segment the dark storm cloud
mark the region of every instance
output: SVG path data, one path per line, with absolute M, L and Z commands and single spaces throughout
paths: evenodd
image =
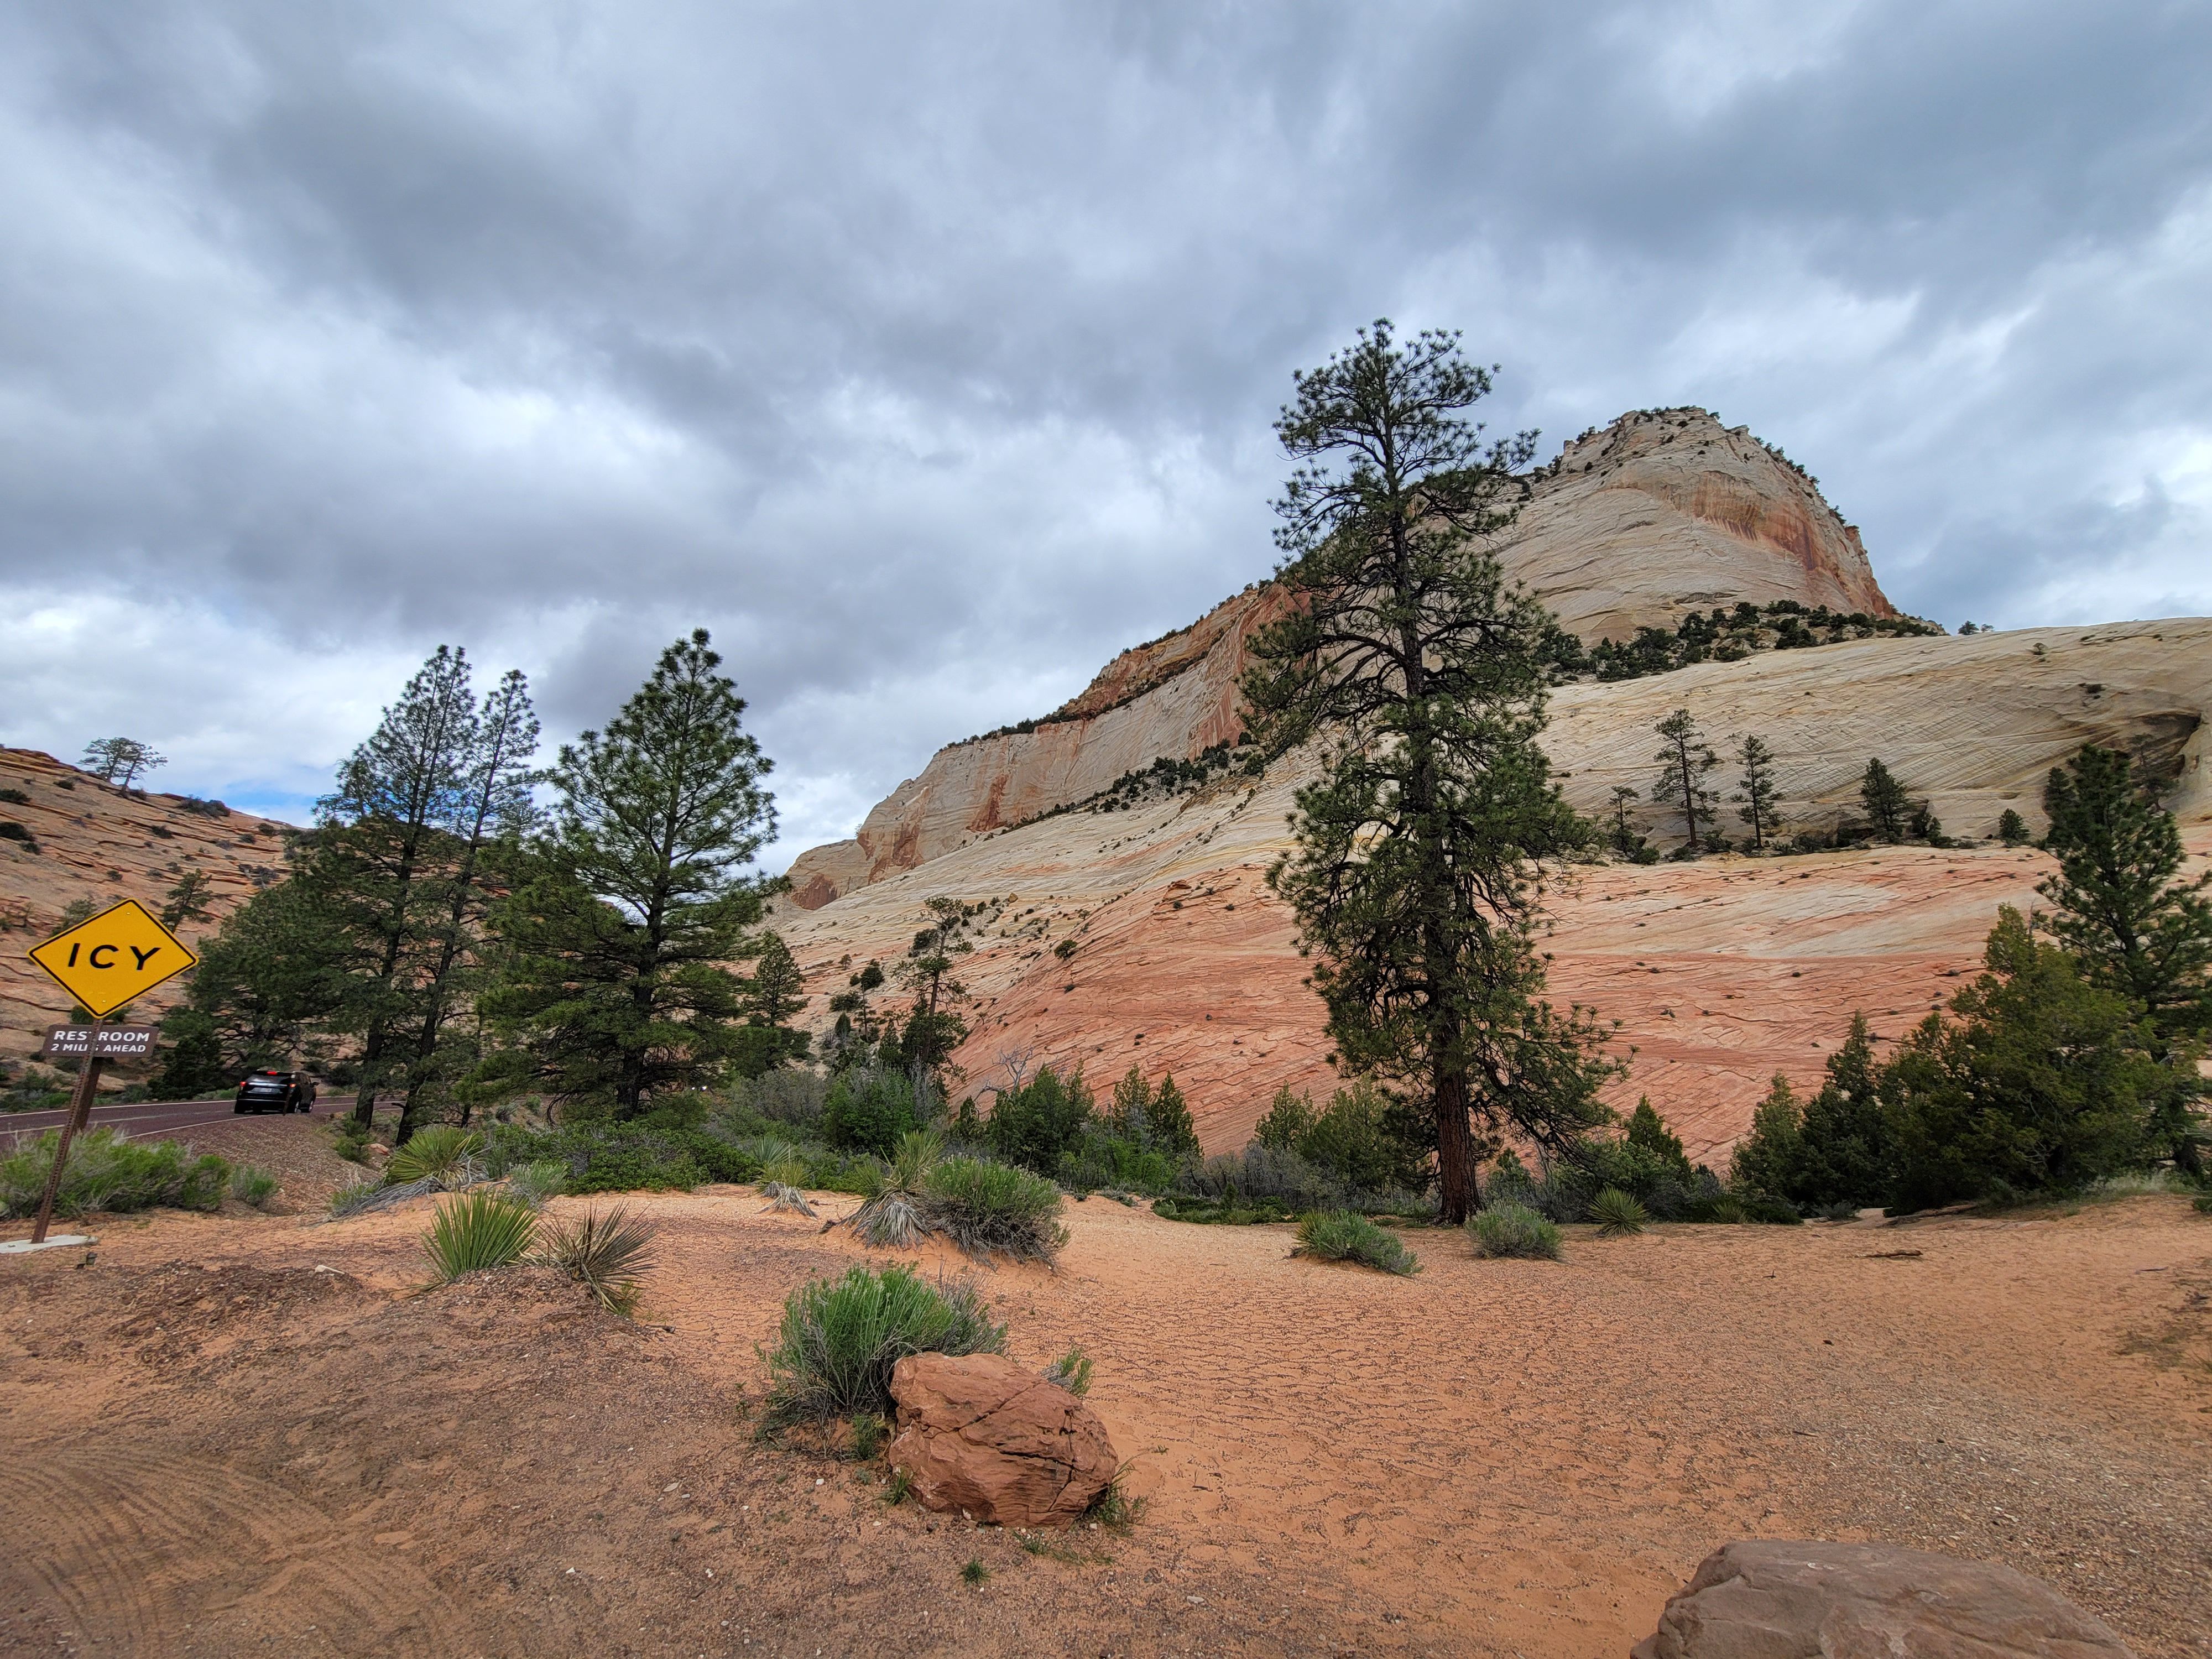
M 1813 466 L 1907 608 L 2013 623 L 2212 605 L 2212 351 L 2202 301 L 2212 268 L 2212 15 L 2185 6 L 994 7 L 264 4 L 15 9 L 0 16 L 0 739 L 67 750 L 111 726 L 161 743 L 179 783 L 303 799 L 428 645 L 463 640 L 488 667 L 523 665 L 562 731 L 602 720 L 672 636 L 711 625 L 780 763 L 789 852 L 849 822 L 939 742 L 1048 707 L 1120 646 L 1183 621 L 1267 568 L 1272 416 L 1289 379 L 1375 314 L 1455 326 L 1506 368 L 1498 420 L 1565 435 L 1634 406 L 1703 402 Z M 135 653 L 87 682 L 68 666 L 125 639 Z

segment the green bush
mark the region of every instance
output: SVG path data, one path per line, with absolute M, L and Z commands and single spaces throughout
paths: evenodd
M 1000 1092 L 985 1129 L 992 1151 L 1000 1158 L 1049 1178 L 1057 1176 L 1072 1154 L 1077 1153 L 1094 1117 L 1093 1101 L 1079 1067 L 1070 1078 L 1063 1080 L 1051 1066 L 1046 1066 L 1022 1089 Z
M 56 1212 L 70 1217 L 97 1212 L 129 1212 L 161 1206 L 201 1211 L 216 1210 L 228 1188 L 232 1169 L 227 1161 L 212 1154 L 193 1155 L 189 1147 L 175 1142 L 129 1140 L 110 1127 L 97 1127 L 74 1139 L 56 1201 Z M 59 1131 L 49 1131 L 0 1157 L 0 1217 L 15 1218 L 34 1214 L 40 1202 L 59 1140 Z
M 1359 1079 L 1337 1091 L 1326 1108 L 1316 1110 L 1310 1096 L 1295 1096 L 1286 1086 L 1279 1091 L 1255 1129 L 1255 1141 L 1272 1152 L 1292 1154 L 1326 1175 L 1345 1193 L 1419 1196 L 1430 1186 L 1429 1152 L 1419 1121 L 1369 1080 Z
M 439 1124 L 422 1127 L 391 1154 L 385 1172 L 387 1183 L 398 1185 L 433 1178 L 442 1186 L 459 1185 L 466 1180 L 471 1158 L 484 1147 L 483 1136 L 456 1126 Z
M 1088 1394 L 1093 1370 L 1093 1362 L 1079 1346 L 1072 1348 L 1045 1371 L 1046 1378 L 1079 1398 Z
M 374 1206 L 386 1189 L 380 1181 L 373 1176 L 350 1182 L 334 1192 L 326 1208 L 331 1219 L 341 1219 L 363 1212 Z
M 1255 1139 L 1238 1154 L 1222 1154 L 1208 1159 L 1185 1183 L 1192 1195 L 1216 1200 L 1232 1208 L 1271 1200 L 1291 1212 L 1351 1207 L 1353 1196 L 1333 1174 L 1311 1164 L 1294 1151 L 1275 1149 Z
M 1062 1199 L 1053 1183 L 1026 1170 L 986 1160 L 957 1158 L 939 1163 L 929 1173 L 921 1209 L 930 1226 L 948 1235 L 961 1249 L 973 1255 L 1002 1252 L 1018 1261 L 1049 1261 L 1068 1237 L 1057 1218 Z
M 888 1158 L 902 1136 L 921 1127 L 917 1120 L 913 1085 L 904 1074 L 871 1067 L 847 1073 L 830 1084 L 821 1117 L 822 1133 L 831 1147 L 844 1153 L 864 1152 Z
M 1557 1225 L 1527 1206 L 1508 1201 L 1486 1206 L 1470 1218 L 1467 1225 L 1475 1244 L 1477 1254 L 1484 1257 L 1559 1260 L 1562 1239 Z
M 570 1194 L 691 1188 L 705 1181 L 745 1182 L 759 1178 L 763 1163 L 746 1146 L 709 1127 L 689 1127 L 647 1121 L 623 1123 L 605 1121 L 563 1125 L 550 1132 L 534 1133 L 512 1125 L 496 1129 L 489 1136 L 482 1163 L 486 1173 L 498 1177 L 521 1165 L 552 1160 L 564 1165 L 564 1188 Z
M 1599 1234 L 1605 1237 L 1631 1236 L 1642 1233 L 1650 1219 L 1649 1212 L 1635 1196 L 1617 1188 L 1608 1187 L 1599 1194 L 1590 1205 L 1590 1218 L 1596 1223 Z
M 516 1166 L 507 1171 L 506 1179 L 507 1195 L 536 1209 L 542 1209 L 547 1201 L 562 1191 L 568 1175 L 568 1166 L 557 1160 L 545 1159 Z
M 1153 1202 L 1152 1213 L 1168 1220 L 1200 1224 L 1253 1225 L 1281 1224 L 1294 1218 L 1295 1212 L 1279 1199 L 1263 1198 L 1249 1201 L 1230 1199 L 1214 1200 L 1170 1194 Z
M 537 1212 L 526 1205 L 488 1191 L 477 1191 L 459 1195 L 441 1205 L 422 1243 L 437 1283 L 447 1283 L 466 1273 L 507 1267 L 520 1260 L 532 1247 L 538 1224 Z
M 349 1115 L 332 1120 L 332 1149 L 340 1158 L 356 1164 L 367 1164 L 372 1137 L 370 1127 L 356 1122 Z
M 259 1208 L 279 1189 L 278 1178 L 272 1173 L 252 1165 L 241 1164 L 234 1167 L 230 1173 L 228 1186 L 232 1196 L 240 1201 Z
M 771 1426 L 866 1413 L 887 1417 L 896 1410 L 890 1391 L 890 1371 L 901 1358 L 927 1351 L 956 1355 L 1004 1352 L 1006 1328 L 993 1323 L 981 1297 L 969 1282 L 933 1288 L 905 1267 L 891 1266 L 879 1271 L 855 1266 L 841 1279 L 812 1280 L 787 1297 L 775 1344 L 763 1354 L 772 1377 L 766 1419 Z
M 1346 1211 L 1329 1211 L 1310 1215 L 1301 1224 L 1298 1234 L 1300 1252 L 1324 1260 L 1353 1261 L 1394 1274 L 1409 1276 L 1420 1271 L 1420 1263 L 1396 1236 L 1383 1230 L 1363 1216 Z

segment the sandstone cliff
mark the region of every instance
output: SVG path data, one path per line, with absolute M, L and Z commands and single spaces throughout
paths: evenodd
M 1856 531 L 1844 525 L 1808 477 L 1740 428 L 1727 428 L 1702 409 L 1635 412 L 1571 444 L 1553 463 L 1530 474 L 1520 520 L 1496 547 L 1502 563 L 1587 642 L 1630 637 L 1639 626 L 1674 627 L 1689 611 L 1782 599 L 1882 617 L 1896 614 L 1875 582 Z M 853 839 L 805 852 L 790 868 L 797 903 L 811 909 L 897 872 L 915 868 L 982 836 L 1087 798 L 1163 756 L 1185 760 L 1239 734 L 1236 691 L 1245 637 L 1279 610 L 1275 590 L 1261 585 L 1230 599 L 1190 627 L 1116 656 L 1081 695 L 1042 720 L 948 747 L 871 811 Z
M 957 846 L 811 911 L 787 908 L 777 922 L 806 972 L 817 1022 L 854 964 L 904 951 L 928 896 L 990 901 L 962 974 L 976 994 L 973 1035 L 957 1057 L 974 1087 L 1002 1079 L 1009 1054 L 1084 1066 L 1103 1083 L 1137 1063 L 1154 1079 L 1170 1070 L 1190 1094 L 1208 1150 L 1240 1146 L 1277 1086 L 1330 1090 L 1328 1045 L 1286 915 L 1265 888 L 1264 871 L 1286 844 L 1285 817 L 1301 772 L 1293 760 L 1255 786 L 1235 780 L 1123 812 L 1072 812 Z M 1566 869 L 1554 889 L 1553 991 L 1622 1022 L 1619 1042 L 1634 1060 L 1621 1103 L 1648 1093 L 1700 1157 L 1722 1157 L 1777 1071 L 1809 1084 L 1858 1007 L 1893 1038 L 1972 972 L 1998 903 L 2027 904 L 2051 864 L 2040 853 L 1985 845 Z M 1596 812 L 1616 782 L 1649 786 L 1656 720 L 1686 706 L 1717 739 L 1758 732 L 1776 749 L 1789 822 L 1822 824 L 1854 802 L 1858 771 L 1877 753 L 1956 836 L 1987 837 L 2008 805 L 2038 826 L 2044 773 L 2088 740 L 2127 746 L 2168 779 L 2196 854 L 2212 854 L 2212 790 L 2203 721 L 2212 708 L 2212 622 L 2196 620 L 1936 638 L 1879 639 L 1707 664 L 1640 680 L 1568 687 L 1557 695 L 1546 743 L 1578 809 Z
M 236 811 L 215 815 L 191 809 L 184 797 L 153 792 L 126 793 L 39 751 L 0 747 L 0 787 L 23 793 L 27 803 L 0 802 L 0 818 L 19 823 L 33 836 L 38 852 L 21 842 L 0 839 L 0 1059 L 13 1062 L 39 1048 L 46 1026 L 68 1018 L 71 1001 L 24 953 L 58 927 L 64 908 L 82 899 L 100 907 L 133 897 L 159 914 L 166 894 L 186 869 L 207 873 L 209 921 L 179 927 L 188 943 L 214 933 L 231 910 L 283 873 L 283 825 Z M 157 1017 L 183 997 L 186 982 L 179 978 L 157 988 L 131 1007 L 135 1017 Z

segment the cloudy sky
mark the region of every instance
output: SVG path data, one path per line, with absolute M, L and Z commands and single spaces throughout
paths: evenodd
M 1905 609 L 2011 625 L 2212 611 L 2212 11 L 2193 3 L 1210 4 L 500 3 L 6 4 L 0 4 L 0 741 L 73 757 L 89 736 L 128 732 L 173 757 L 157 782 L 297 817 L 418 659 L 441 641 L 529 674 L 556 735 L 603 720 L 678 632 L 710 626 L 775 760 L 785 835 L 773 863 L 839 834 L 942 742 L 1051 708 L 1121 647 L 1180 624 L 1270 568 L 1268 501 L 1284 471 L 1268 427 L 1290 380 L 1373 317 L 1462 328 L 1474 355 L 1504 365 L 1494 419 L 1561 440 L 1632 407 L 1702 403 L 1816 471 Z

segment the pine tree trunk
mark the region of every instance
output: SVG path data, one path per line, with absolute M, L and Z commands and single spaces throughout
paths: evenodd
M 1473 1139 L 1468 1121 L 1467 1079 L 1463 1072 L 1455 1069 L 1438 1073 L 1434 1104 L 1437 1133 L 1441 1218 L 1445 1225 L 1462 1225 L 1477 1203 Z

